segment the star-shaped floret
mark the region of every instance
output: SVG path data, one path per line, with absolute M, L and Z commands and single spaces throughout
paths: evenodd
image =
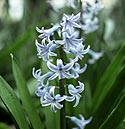
M 35 78 L 36 78 L 40 85 L 41 84 L 43 86 L 45 86 L 49 84 L 49 83 L 48 79 L 46 83 L 45 84 L 45 80 L 49 77 L 53 75 L 53 72 L 48 72 L 45 74 L 41 75 L 42 73 L 41 69 L 39 69 L 35 71 L 35 68 L 33 68 L 32 73 L 34 77 Z
M 44 97 L 44 99 L 45 100 L 41 101 L 42 106 L 47 106 L 51 105 L 51 111 L 56 112 L 55 107 L 59 109 L 60 109 L 64 106 L 63 105 L 59 103 L 62 102 L 65 98 L 63 95 L 61 98 L 60 94 L 54 95 L 55 86 L 54 86 L 50 88 L 49 92 L 46 93 Z
M 71 84 L 68 85 L 68 89 L 69 93 L 71 96 L 66 96 L 65 100 L 70 102 L 75 100 L 76 98 L 76 101 L 74 105 L 72 106 L 75 107 L 78 105 L 80 97 L 81 97 L 80 93 L 82 93 L 84 89 L 84 84 L 79 81 L 78 80 L 79 85 L 75 87 Z
M 83 38 L 77 39 L 79 38 L 76 38 L 77 33 L 76 35 L 77 32 L 75 32 L 70 35 L 69 33 L 65 32 L 63 36 L 64 44 L 64 50 L 65 48 L 67 52 L 68 50 L 69 52 L 70 48 L 75 48 L 80 45 L 82 45 L 82 42 L 85 40 Z
M 62 31 L 64 31 L 70 30 L 70 32 L 72 31 L 69 29 L 72 29 L 72 27 L 81 28 L 81 26 L 76 22 L 79 22 L 80 18 L 80 13 L 78 13 L 78 14 L 74 16 L 74 14 L 73 14 L 69 16 L 65 14 L 63 14 L 62 22 L 59 24 L 61 24 L 63 28 Z
M 37 86 L 36 95 L 40 97 L 41 104 L 42 102 L 42 101 L 46 100 L 44 98 L 46 93 L 50 92 L 48 91 L 53 87 L 51 86 L 47 86 L 49 85 L 44 86 L 40 84 Z
M 71 72 L 71 73 L 75 79 L 79 77 L 79 74 L 83 73 L 83 71 L 84 73 L 87 68 L 87 64 L 85 64 L 83 68 L 80 69 L 80 67 L 79 63 L 75 63 L 75 67 L 72 67 Z
M 103 5 L 101 0 L 97 0 L 94 2 L 93 2 L 90 0 L 82 0 L 82 2 L 86 2 L 86 3 L 88 6 L 88 10 L 92 13 L 96 15 L 97 15 L 99 11 L 101 11 L 104 7 L 104 5 Z
M 52 80 L 56 78 L 57 77 L 59 77 L 59 80 L 63 78 L 72 78 L 72 76 L 68 71 L 73 67 L 74 63 L 73 59 L 70 63 L 69 63 L 65 65 L 63 65 L 63 61 L 61 59 L 57 59 L 57 66 L 53 64 L 49 61 L 47 63 L 48 68 L 55 73 L 48 79 L 51 80 Z
M 92 119 L 92 117 L 91 117 L 88 119 L 86 121 L 82 114 L 79 114 L 80 118 L 81 119 L 76 118 L 78 117 L 72 116 L 73 117 L 67 116 L 67 118 L 70 118 L 72 122 L 76 124 L 77 126 L 78 127 L 72 129 L 84 129 L 86 125 L 90 123 Z
M 69 52 L 70 52 L 77 58 L 81 60 L 82 60 L 82 59 L 84 56 L 84 54 L 87 54 L 90 48 L 90 45 L 87 45 L 89 46 L 85 49 L 84 50 L 85 47 L 86 46 L 81 44 L 75 48 L 71 47 L 73 48 L 70 48 Z
M 85 34 L 87 34 L 93 32 L 98 29 L 98 24 L 97 26 L 98 22 L 98 18 L 96 16 L 93 20 L 91 19 L 87 19 L 85 20 L 83 26 L 82 24 L 82 29 L 83 29 Z
M 37 42 L 39 41 L 36 40 L 36 43 L 35 43 L 37 47 L 38 54 L 37 54 L 39 58 L 41 58 L 45 61 L 46 61 L 50 60 L 49 57 L 50 56 L 56 56 L 58 55 L 53 52 L 56 48 L 57 45 L 51 42 L 52 43 L 46 44 L 45 40 L 46 42 L 46 39 L 43 39 L 41 44 Z M 52 61 L 53 60 L 51 60 L 51 61 Z
M 88 53 L 88 54 L 92 56 L 92 58 L 87 61 L 91 64 L 93 64 L 103 56 L 103 52 L 96 52 L 90 49 Z
M 45 38 L 48 40 L 50 37 L 50 36 L 54 34 L 54 31 L 57 31 L 60 26 L 59 24 L 55 24 L 52 28 L 48 29 L 44 29 L 44 27 L 41 28 L 43 29 L 38 29 L 40 28 L 36 27 L 37 32 L 41 33 L 38 37 L 42 39 Z

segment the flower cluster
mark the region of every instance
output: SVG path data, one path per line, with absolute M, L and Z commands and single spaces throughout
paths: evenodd
M 59 109 L 63 108 L 63 101 L 67 101 L 70 102 L 75 101 L 73 107 L 76 107 L 79 103 L 81 96 L 81 94 L 84 90 L 84 83 L 78 81 L 78 85 L 76 87 L 72 84 L 65 84 L 67 85 L 63 87 L 67 89 L 67 94 L 60 95 L 60 93 L 58 93 L 60 87 L 59 86 L 51 85 L 51 81 L 55 79 L 61 80 L 64 79 L 70 79 L 72 78 L 77 79 L 79 76 L 79 74 L 84 73 L 87 68 L 87 64 L 84 64 L 82 68 L 79 63 L 84 57 L 84 55 L 88 53 L 92 56 L 92 59 L 89 59 L 88 63 L 93 63 L 101 57 L 103 53 L 102 52 L 98 53 L 91 50 L 89 45 L 86 47 L 84 43 L 85 39 L 80 37 L 79 34 L 79 30 L 83 30 L 84 34 L 88 34 L 98 29 L 98 21 L 97 15 L 98 13 L 103 7 L 101 0 L 97 0 L 94 2 L 89 1 L 91 0 L 81 0 L 82 4 L 83 4 L 82 8 L 82 12 L 75 15 L 73 14 L 71 15 L 63 14 L 62 20 L 57 24 L 53 25 L 54 26 L 46 30 L 43 26 L 40 30 L 40 28 L 36 27 L 36 29 L 39 34 L 38 38 L 40 39 L 39 42 L 36 39 L 37 54 L 38 58 L 40 58 L 44 61 L 45 61 L 49 71 L 46 73 L 42 73 L 42 69 L 35 70 L 35 68 L 33 68 L 33 72 L 32 73 L 34 77 L 35 78 L 36 78 L 38 82 L 37 86 L 36 95 L 40 97 L 40 101 L 42 106 L 44 107 L 46 106 L 50 106 L 52 112 L 57 112 L 56 108 Z M 69 117 L 78 127 L 78 128 L 82 129 L 90 122 L 92 118 L 85 120 L 83 116 L 81 114 L 80 116 L 81 120 L 75 117 Z M 56 53 L 60 52 L 60 55 L 64 54 L 69 57 L 68 59 L 64 59 Z M 85 7 L 83 3 L 87 4 L 85 5 Z M 56 31 L 56 35 L 55 37 L 55 33 Z
M 70 102 L 75 100 L 76 101 L 73 107 L 77 106 L 81 97 L 80 93 L 82 93 L 84 89 L 84 85 L 82 82 L 78 81 L 79 86 L 74 86 L 73 84 L 69 84 L 66 87 L 68 91 L 68 94 L 66 95 L 61 96 L 60 94 L 55 95 L 55 90 L 57 90 L 58 92 L 59 86 L 52 86 L 50 81 L 51 81 L 57 78 L 60 80 L 66 78 L 66 79 L 75 78 L 75 79 L 79 77 L 79 74 L 83 73 L 86 69 L 87 68 L 87 64 L 86 64 L 81 68 L 80 69 L 80 64 L 78 62 L 79 58 L 81 61 L 82 59 L 86 53 L 88 53 L 90 47 L 89 45 L 86 49 L 84 44 L 84 42 L 83 44 L 84 39 L 79 37 L 77 33 L 77 28 L 81 28 L 81 25 L 79 24 L 80 20 L 80 13 L 76 14 L 78 15 L 71 14 L 73 15 L 68 15 L 64 14 L 60 23 L 56 24 L 52 27 L 46 30 L 43 26 L 40 30 L 37 26 L 36 29 L 39 34 L 38 38 L 40 38 L 41 42 L 36 41 L 35 43 L 37 48 L 37 52 L 38 52 L 37 56 L 45 61 L 49 70 L 51 70 L 44 74 L 43 74 L 41 70 L 42 69 L 35 70 L 35 68 L 33 68 L 33 76 L 38 80 L 38 84 L 37 88 L 36 93 L 40 98 L 40 101 L 42 106 L 46 106 L 50 105 L 53 112 L 56 112 L 55 106 L 57 109 L 61 109 L 63 106 L 60 102 L 64 101 L 65 100 Z M 57 53 L 55 52 L 61 47 L 64 52 L 64 53 L 69 54 L 72 58 L 69 59 L 67 63 L 61 59 L 57 59 L 58 57 Z M 54 35 L 55 31 L 59 31 L 60 29 L 61 34 L 58 35 L 59 39 L 55 40 Z M 57 58 L 56 59 L 56 63 L 55 61 L 53 57 Z
M 104 6 L 102 2 L 102 0 L 82 0 L 78 1 L 72 0 L 63 0 L 64 5 L 70 5 L 67 7 L 70 7 L 76 10 L 78 5 L 80 5 L 77 3 L 81 1 L 82 6 L 81 4 L 82 9 L 81 10 L 80 24 L 77 24 L 73 22 L 73 23 L 71 22 L 72 26 L 77 27 L 82 29 L 84 34 L 86 34 L 86 35 L 95 31 L 98 30 L 99 26 L 98 25 L 99 21 L 98 16 L 99 12 L 104 8 Z M 98 60 L 103 56 L 103 52 L 95 52 L 94 50 L 88 49 L 91 51 L 87 53 L 92 57 L 92 58 L 88 60 L 88 63 L 91 64 L 95 63 Z M 82 59 L 81 55 L 82 56 L 84 52 L 80 51 L 78 53 L 78 49 L 81 49 L 81 47 L 77 47 L 77 51 L 74 50 L 76 49 L 71 48 L 70 52 L 71 52 L 76 55 L 77 53 L 77 57 L 80 59 Z M 62 25 L 64 24 L 63 28 L 65 29 L 68 28 L 68 24 L 70 24 L 70 20 L 71 21 L 73 21 L 72 16 L 73 18 L 73 13 L 69 20 L 69 22 L 65 27 L 65 24 L 67 15 L 64 14 L 64 18 L 63 16 L 64 23 L 63 21 Z M 77 42 L 78 40 L 76 41 L 73 39 L 76 37 L 73 37 L 79 34 L 75 32 L 76 33 L 72 33 L 72 35 L 68 36 L 70 35 L 66 34 L 67 40 L 72 38 L 72 41 Z M 49 1 L 49 3 L 52 7 L 54 9 L 56 8 L 55 2 L 54 4 L 53 1 Z M 65 45 L 65 46 L 68 50 L 69 46 L 68 45 L 72 46 L 72 44 L 66 44 Z M 78 39 L 80 40 L 78 41 L 82 40 L 84 39 Z M 57 12 L 60 10 L 54 10 L 57 11 Z M 80 13 L 78 14 L 79 16 L 80 14 Z M 73 44 L 74 46 L 75 44 L 75 43 Z M 79 53 L 82 52 L 81 54 Z M 76 18 L 75 20 L 77 20 Z M 76 44 L 77 46 L 77 43 Z
M 97 17 L 99 11 L 101 11 L 104 6 L 103 5 L 101 1 L 102 0 L 95 0 L 95 2 L 93 2 L 90 0 L 81 0 L 83 5 L 82 8 L 82 19 L 83 23 L 82 28 L 83 29 L 85 34 L 87 34 L 93 32 L 98 29 L 98 23 L 99 21 Z
M 100 27 L 98 26 L 99 20 L 97 16 L 100 10 L 101 11 L 103 9 L 104 5 L 103 5 L 101 0 L 95 0 L 95 2 L 94 2 L 90 0 L 81 0 L 82 4 L 82 20 L 81 18 L 82 22 L 82 29 L 84 33 L 84 34 L 88 34 L 93 32 L 97 30 Z M 103 56 L 103 52 L 96 52 L 90 49 L 88 53 L 92 58 L 88 60 L 88 63 L 92 64 L 95 63 L 96 60 L 101 59 L 99 58 Z

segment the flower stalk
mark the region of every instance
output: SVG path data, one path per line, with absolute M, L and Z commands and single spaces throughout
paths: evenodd
M 65 115 L 66 117 L 65 104 L 65 100 L 60 103 L 63 105 L 63 108 L 60 109 L 60 129 L 66 129 L 66 120 Z M 64 81 L 64 79 L 60 79 L 59 81 L 59 85 L 60 89 L 59 91 L 61 96 L 65 95 Z
M 66 129 L 66 116 L 65 118 L 66 114 L 66 110 L 65 105 L 66 107 L 65 103 L 65 100 L 60 103 L 63 105 L 63 108 L 60 109 L 60 129 Z M 59 92 L 61 96 L 64 96 L 65 94 L 64 79 L 60 79 L 59 82 Z M 62 47 L 60 47 L 59 52 L 60 59 L 64 62 L 64 53 Z

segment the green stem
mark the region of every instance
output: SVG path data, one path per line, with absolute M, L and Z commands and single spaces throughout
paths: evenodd
M 60 129 L 66 129 L 66 124 L 65 111 L 65 102 L 64 100 L 61 104 L 63 105 L 63 107 L 60 111 Z M 65 94 L 64 81 L 62 78 L 59 82 L 60 90 L 60 95 L 63 96 Z
M 66 122 L 65 113 L 66 115 L 65 106 L 65 100 L 60 103 L 64 106 L 63 107 L 61 110 L 60 108 L 60 129 L 66 129 Z M 59 82 L 59 88 L 60 86 L 59 91 L 61 96 L 65 95 L 65 90 L 64 83 L 64 79 L 60 79 Z M 64 53 L 62 49 L 61 47 L 59 51 L 60 57 L 64 63 Z

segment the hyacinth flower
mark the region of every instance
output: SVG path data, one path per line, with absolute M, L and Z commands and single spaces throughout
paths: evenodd
M 79 73 L 80 74 L 85 72 L 87 68 L 87 64 L 83 65 L 85 66 L 81 68 L 80 67 L 79 63 L 75 63 L 75 67 L 72 67 L 71 72 L 73 76 L 74 79 L 75 77 L 75 79 L 79 77 Z
M 41 28 L 43 29 L 38 29 L 40 28 L 36 27 L 37 32 L 41 33 L 38 37 L 41 39 L 46 38 L 48 40 L 50 37 L 51 36 L 55 33 L 53 32 L 59 29 L 58 28 L 61 26 L 58 24 L 54 25 L 52 28 L 48 29 L 44 29 L 44 27 Z
M 46 100 L 44 98 L 46 93 L 49 93 L 49 90 L 53 87 L 51 86 L 47 86 L 49 85 L 44 86 L 40 84 L 37 86 L 36 95 L 40 97 L 41 104 L 42 102 L 42 101 Z
M 45 86 L 49 84 L 49 83 L 48 79 L 46 83 L 45 84 L 45 80 L 49 77 L 53 75 L 53 72 L 48 72 L 45 74 L 41 75 L 42 73 L 41 69 L 39 69 L 35 71 L 35 68 L 33 68 L 32 73 L 33 77 L 37 79 L 38 83 L 42 85 L 43 86 Z
M 83 6 L 85 7 L 82 7 L 82 21 L 84 21 L 88 19 L 92 19 L 93 18 L 93 14 L 89 11 L 88 11 L 87 7 Z
M 96 31 L 99 27 L 98 26 L 98 22 L 99 22 L 97 17 L 96 16 L 93 20 L 91 19 L 87 19 L 85 20 L 83 26 L 82 24 L 82 29 L 83 29 L 85 34 L 89 34 L 88 33 Z
M 81 60 L 82 60 L 85 54 L 87 54 L 90 48 L 89 44 L 88 46 L 85 50 L 84 47 L 86 46 L 82 45 L 80 45 L 75 48 L 73 48 L 73 47 L 68 50 L 77 58 Z
M 66 129 L 65 126 L 65 101 L 72 102 L 70 101 L 75 101 L 75 103 L 72 107 L 76 107 L 79 103 L 81 96 L 82 98 L 81 94 L 84 90 L 84 83 L 78 81 L 79 85 L 77 86 L 72 85 L 74 84 L 64 84 L 64 79 L 78 78 L 79 74 L 83 73 L 86 69 L 87 67 L 86 63 L 85 66 L 81 68 L 79 62 L 78 64 L 79 58 L 81 61 L 84 57 L 84 55 L 88 53 L 90 46 L 88 46 L 85 50 L 85 46 L 83 42 L 84 40 L 83 38 L 79 36 L 78 30 L 76 30 L 76 28 L 80 28 L 81 30 L 80 17 L 80 13 L 79 13 L 75 15 L 74 14 L 70 15 L 64 14 L 62 19 L 62 23 L 61 21 L 59 26 L 59 24 L 54 25 L 52 28 L 44 30 L 44 28 L 40 29 L 36 28 L 39 33 L 41 34 L 37 37 L 39 37 L 41 41 L 41 43 L 39 43 L 36 39 L 36 45 L 38 54 L 37 54 L 39 58 L 46 62 L 47 68 L 48 66 L 48 71 L 44 74 L 42 74 L 42 70 L 37 70 L 33 69 L 33 74 L 34 78 L 36 78 L 38 82 L 37 86 L 36 95 L 40 97 L 40 102 L 43 107 L 50 106 L 52 112 L 57 112 L 56 108 L 60 110 L 60 123 L 62 123 L 60 127 L 62 129 Z M 51 81 L 55 80 L 53 79 L 58 79 L 60 83 L 56 86 L 51 85 Z M 65 59 L 64 59 L 62 54 L 68 55 L 68 54 L 72 55 L 73 53 L 73 58 Z M 60 30 L 60 35 L 59 33 L 57 40 L 54 36 L 54 31 L 59 32 Z M 65 91 L 66 87 L 68 89 L 68 93 L 66 95 Z M 53 35 L 53 39 L 49 37 Z M 60 53 L 58 56 L 57 51 Z M 57 89 L 55 93 L 55 91 L 56 87 Z M 56 63 L 55 65 L 55 61 L 56 59 Z M 64 85 L 69 85 L 67 86 Z
M 82 7 L 82 20 L 83 24 L 81 25 L 83 30 L 84 30 L 85 35 L 86 34 L 96 31 L 98 28 L 98 23 L 99 21 L 97 17 L 96 17 L 99 11 L 101 11 L 104 6 L 101 1 L 102 0 L 95 0 L 95 2 L 93 2 L 90 0 L 81 0 L 81 2 L 88 4 L 83 6 Z
M 43 102 L 42 100 L 41 102 L 42 106 L 47 106 L 51 105 L 51 109 L 53 112 L 57 112 L 56 111 L 55 107 L 59 109 L 60 109 L 64 106 L 63 105 L 59 103 L 61 102 L 65 99 L 64 95 L 62 98 L 60 95 L 61 94 L 54 95 L 55 86 L 54 86 L 50 88 L 49 92 L 46 92 L 44 98 Z
M 79 85 L 75 87 L 71 84 L 68 85 L 68 91 L 71 96 L 66 96 L 66 98 L 65 99 L 70 102 L 75 100 L 76 98 L 76 101 L 74 105 L 72 106 L 75 107 L 78 105 L 80 97 L 81 97 L 80 93 L 82 93 L 84 89 L 84 84 L 79 81 L 78 80 Z
M 47 65 L 50 70 L 54 72 L 54 74 L 48 79 L 51 80 L 52 80 L 56 78 L 57 77 L 59 77 L 59 80 L 63 78 L 70 78 L 73 76 L 69 73 L 67 72 L 73 67 L 74 63 L 72 60 L 70 63 L 69 63 L 65 65 L 63 65 L 63 61 L 61 59 L 57 59 L 57 66 L 48 61 L 47 64 Z
M 38 54 L 36 55 L 40 58 L 41 58 L 45 61 L 51 60 L 48 58 L 51 56 L 57 56 L 57 54 L 56 54 L 52 51 L 56 50 L 57 45 L 53 43 L 49 43 L 47 44 L 45 43 L 46 39 L 43 39 L 41 44 L 39 43 L 38 42 L 36 39 L 36 43 L 35 43 L 37 47 Z
M 92 119 L 92 117 L 91 117 L 88 119 L 86 121 L 82 114 L 79 114 L 80 119 L 78 119 L 78 118 L 74 116 L 70 117 L 71 116 L 65 116 L 70 119 L 71 119 L 72 122 L 78 126 L 75 128 L 71 128 L 74 129 L 84 129 L 86 125 L 90 123 Z
M 63 14 L 62 22 L 60 23 L 63 28 L 62 27 L 62 32 L 69 30 L 69 32 L 72 32 L 72 29 L 73 27 L 80 28 L 82 27 L 77 23 L 80 19 L 80 13 L 78 13 L 78 14 L 74 16 L 74 14 L 73 14 L 69 16 L 65 14 Z
M 82 45 L 82 44 L 84 40 L 83 38 L 77 39 L 79 38 L 76 38 L 77 33 L 76 35 L 77 32 L 71 33 L 73 34 L 69 34 L 66 32 L 64 32 L 63 37 L 64 45 L 64 49 L 67 51 L 71 49 L 69 48 L 75 48 L 80 45 Z
M 60 110 L 60 129 L 66 129 L 65 124 L 65 101 L 71 102 L 75 100 L 75 104 L 72 106 L 75 107 L 79 104 L 82 93 L 84 90 L 84 83 L 78 81 L 79 85 L 75 86 L 73 86 L 75 85 L 70 83 L 68 84 L 64 84 L 64 79 L 70 79 L 68 80 L 75 78 L 75 79 L 79 77 L 79 74 L 83 73 L 86 69 L 87 67 L 86 63 L 85 66 L 81 68 L 81 67 L 78 61 L 83 60 L 85 54 L 90 53 L 88 54 L 92 54 L 94 53 L 90 50 L 90 46 L 89 46 L 85 49 L 84 39 L 78 31 L 80 30 L 84 32 L 84 34 L 88 34 L 98 29 L 98 21 L 99 23 L 97 16 L 98 13 L 102 8 L 101 2 L 97 0 L 94 2 L 92 2 L 88 0 L 82 0 L 82 2 L 85 2 L 87 6 L 85 8 L 83 7 L 82 13 L 83 14 L 79 13 L 75 15 L 73 14 L 71 15 L 63 14 L 62 21 L 61 19 L 60 26 L 58 23 L 51 28 L 46 30 L 43 26 L 40 30 L 37 26 L 36 29 L 40 34 L 38 37 L 42 40 L 41 43 L 36 42 L 37 49 L 38 53 L 38 57 L 44 61 L 45 61 L 49 71 L 43 75 L 41 75 L 40 70 L 39 70 L 35 72 L 34 70 L 34 76 L 38 81 L 38 83 L 36 93 L 40 98 L 40 102 L 43 107 L 50 106 L 52 112 L 57 112 L 56 108 Z M 70 117 L 73 122 L 78 126 L 76 129 L 80 128 L 81 129 L 82 129 L 90 122 L 92 118 L 85 120 L 83 116 L 81 114 L 79 119 L 75 117 Z M 50 85 L 51 81 L 55 80 L 53 79 L 58 79 L 58 84 L 59 85 L 55 86 Z M 63 54 L 72 56 L 73 54 L 73 58 L 67 59 L 64 58 Z M 57 32 L 58 36 L 54 37 L 55 31 Z M 67 87 L 68 91 L 66 94 L 65 92 Z M 58 51 L 59 55 L 56 52 Z M 49 37 L 53 36 L 53 38 Z M 55 62 L 56 60 L 56 64 L 55 66 Z M 97 56 L 96 58 L 93 59 L 97 59 Z M 92 62 L 93 60 L 89 61 Z
M 92 58 L 87 61 L 91 64 L 93 64 L 103 56 L 103 52 L 96 52 L 90 49 L 88 53 L 88 54 L 92 56 Z
M 104 7 L 104 5 L 103 5 L 101 0 L 95 0 L 95 2 L 90 1 L 86 0 L 84 1 L 86 2 L 88 6 L 88 10 L 92 13 L 96 15 L 97 15 L 99 11 L 101 11 Z

